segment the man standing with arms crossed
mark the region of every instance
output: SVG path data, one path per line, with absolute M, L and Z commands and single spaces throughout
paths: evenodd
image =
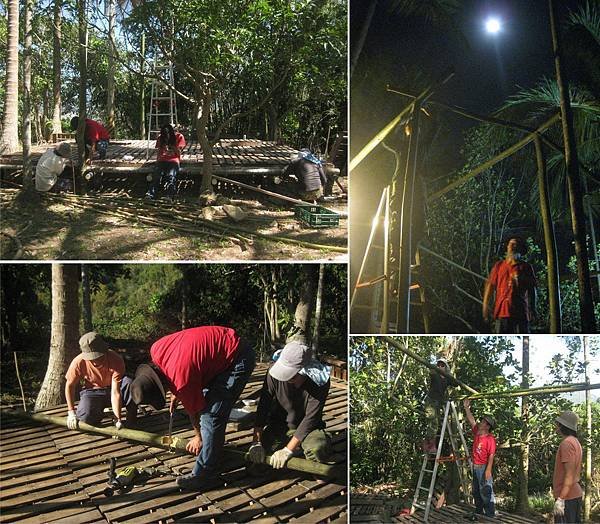
M 493 490 L 493 482 L 492 471 L 494 458 L 496 450 L 496 441 L 494 436 L 489 432 L 495 427 L 495 421 L 490 415 L 484 415 L 478 424 L 470 411 L 470 400 L 466 399 L 463 402 L 467 419 L 472 429 L 474 440 L 472 450 L 473 472 L 473 479 L 472 483 L 476 509 L 476 514 L 483 514 L 488 517 L 495 517 L 495 502 Z

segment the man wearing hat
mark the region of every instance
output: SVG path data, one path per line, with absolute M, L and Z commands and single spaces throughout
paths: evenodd
M 52 189 L 55 185 L 59 176 L 64 170 L 66 166 L 70 161 L 71 153 L 71 148 L 68 143 L 62 142 L 55 147 L 47 150 L 42 155 L 38 161 L 36 168 L 35 181 L 35 187 L 37 191 L 46 192 Z
M 171 411 L 179 400 L 189 415 L 195 434 L 185 447 L 188 451 L 197 455 L 196 463 L 191 473 L 177 478 L 176 483 L 180 488 L 197 491 L 204 488 L 218 476 L 218 469 L 225 440 L 226 427 L 232 407 L 242 392 L 254 368 L 255 354 L 253 347 L 231 328 L 216 326 L 207 326 L 187 329 L 165 336 L 153 344 L 150 351 L 156 377 L 139 375 L 132 385 L 133 396 L 140 400 L 138 393 L 142 393 L 143 398 L 164 399 L 164 390 L 158 391 L 163 380 L 173 395 Z
M 494 436 L 490 432 L 495 426 L 495 420 L 489 415 L 484 415 L 478 424 L 470 411 L 470 400 L 466 399 L 463 402 L 467 419 L 472 429 L 474 438 L 472 450 L 473 474 L 473 494 L 477 514 L 484 514 L 488 517 L 495 517 L 495 500 L 493 490 L 493 481 L 492 472 L 493 462 L 496 450 L 496 441 Z
M 99 426 L 103 417 L 105 407 L 111 406 L 116 419 L 116 426 L 119 430 L 123 425 L 121 418 L 121 409 L 124 397 L 128 413 L 137 407 L 132 403 L 127 392 L 132 380 L 128 377 L 124 377 L 125 365 L 122 357 L 110 349 L 105 341 L 95 332 L 88 332 L 81 337 L 79 341 L 81 353 L 73 359 L 66 373 L 65 395 L 68 408 L 67 426 L 71 429 L 76 429 L 79 420 L 94 426 Z M 78 387 L 80 387 L 79 402 L 75 412 L 74 401 Z
M 323 197 L 323 189 L 327 184 L 328 180 L 324 170 L 322 162 L 305 147 L 296 155 L 292 155 L 290 164 L 283 171 L 282 176 L 285 177 L 289 174 L 293 174 L 296 178 L 298 182 L 298 192 L 301 199 L 310 202 L 312 202 Z
M 431 368 L 429 374 L 429 387 L 425 403 L 425 415 L 427 420 L 426 439 L 423 444 L 423 449 L 426 453 L 437 454 L 437 445 L 436 438 L 439 428 L 440 415 L 447 400 L 447 388 L 451 386 L 458 386 L 457 382 L 450 376 L 447 376 Z M 449 374 L 450 372 L 448 361 L 444 358 L 438 358 L 436 362 L 436 368 Z
M 331 454 L 331 436 L 325 430 L 325 423 L 322 418 L 323 410 L 330 386 L 330 368 L 312 358 L 312 352 L 304 341 L 296 340 L 286 345 L 266 375 L 257 409 L 254 431 L 253 442 L 249 450 L 249 459 L 255 463 L 263 463 L 268 449 L 279 447 L 271 456 L 270 465 L 276 469 L 283 468 L 292 455 L 303 452 L 307 459 L 319 462 L 327 461 Z
M 577 437 L 578 417 L 573 411 L 563 411 L 556 419 L 557 432 L 563 437 L 557 451 L 553 476 L 553 493 L 556 499 L 554 509 L 555 523 L 576 523 L 581 522 L 581 513 L 583 492 L 579 483 L 582 466 L 582 447 Z

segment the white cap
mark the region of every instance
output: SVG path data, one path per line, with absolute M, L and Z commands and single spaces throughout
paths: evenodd
M 287 344 L 283 349 L 278 359 L 270 369 L 269 374 L 277 380 L 285 382 L 293 378 L 311 359 L 311 349 L 305 344 L 295 341 Z

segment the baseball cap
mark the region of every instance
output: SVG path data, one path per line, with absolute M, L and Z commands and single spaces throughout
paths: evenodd
M 88 360 L 93 360 L 102 357 L 108 352 L 109 346 L 97 332 L 87 332 L 80 338 L 79 343 L 83 359 Z
M 307 345 L 297 341 L 294 341 L 287 344 L 283 349 L 278 359 L 270 369 L 269 374 L 278 381 L 287 381 L 294 377 L 311 359 L 311 350 Z

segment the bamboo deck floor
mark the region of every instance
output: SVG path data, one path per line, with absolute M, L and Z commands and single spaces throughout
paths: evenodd
M 127 493 L 107 498 L 102 493 L 106 483 L 109 457 L 117 457 L 117 468 L 127 465 L 167 468 L 175 474 L 186 473 L 193 467 L 194 457 L 180 452 L 174 452 L 104 436 L 77 432 L 53 425 L 42 425 L 4 416 L 0 433 L 0 523 L 10 522 L 35 523 L 57 522 L 70 523 L 123 522 L 139 523 L 156 522 L 253 522 L 267 524 L 292 521 L 309 523 L 326 522 L 345 523 L 347 519 L 347 485 L 340 479 L 323 479 L 291 470 L 272 470 L 260 477 L 250 476 L 245 469 L 246 464 L 240 456 L 224 455 L 222 466 L 222 482 L 200 493 L 179 491 L 172 476 L 155 478 Z M 335 462 L 345 465 L 347 441 L 347 383 L 332 378 L 332 385 L 324 412 L 327 429 L 334 434 Z M 140 417 L 140 430 L 166 434 L 168 425 L 168 409 Z M 226 444 L 245 451 L 252 439 L 252 429 L 239 430 L 234 423 L 227 427 Z M 257 367 L 240 398 L 256 398 L 266 370 L 265 366 Z M 186 416 L 180 410 L 173 423 L 173 435 L 189 437 L 193 434 Z M 50 414 L 66 415 L 65 406 L 45 411 Z
M 350 501 L 351 506 L 350 515 L 351 524 L 388 523 L 397 523 L 410 524 L 425 523 L 424 512 L 418 511 L 412 515 L 399 514 L 403 506 L 396 497 L 380 495 L 359 495 L 351 494 Z M 428 524 L 438 524 L 465 523 L 469 522 L 468 517 L 474 513 L 474 506 L 462 503 L 460 504 L 446 505 L 439 509 L 432 508 L 428 520 Z M 479 515 L 477 522 L 503 524 L 532 524 L 546 521 L 544 520 L 534 520 L 525 517 L 504 512 L 498 512 L 498 517 L 490 518 Z
M 237 139 L 222 139 L 213 146 L 213 167 L 215 174 L 237 172 L 241 172 L 245 170 L 258 172 L 281 171 L 289 163 L 290 155 L 298 151 L 288 146 L 266 141 Z M 107 171 L 121 171 L 144 172 L 152 170 L 152 166 L 156 160 L 156 151 L 152 142 L 147 160 L 146 158 L 147 140 L 121 139 L 109 143 L 106 159 L 102 160 L 97 159 L 93 161 L 93 167 L 98 170 Z M 203 156 L 199 143 L 195 141 L 189 141 L 182 153 L 181 164 L 182 170 L 192 173 L 200 172 L 202 168 Z M 23 164 L 23 155 L 21 151 L 8 155 L 0 156 L 0 168 L 20 168 Z M 52 144 L 32 146 L 32 164 L 36 164 L 39 158 Z M 72 146 L 72 162 L 77 163 L 77 152 L 74 140 L 67 140 Z

